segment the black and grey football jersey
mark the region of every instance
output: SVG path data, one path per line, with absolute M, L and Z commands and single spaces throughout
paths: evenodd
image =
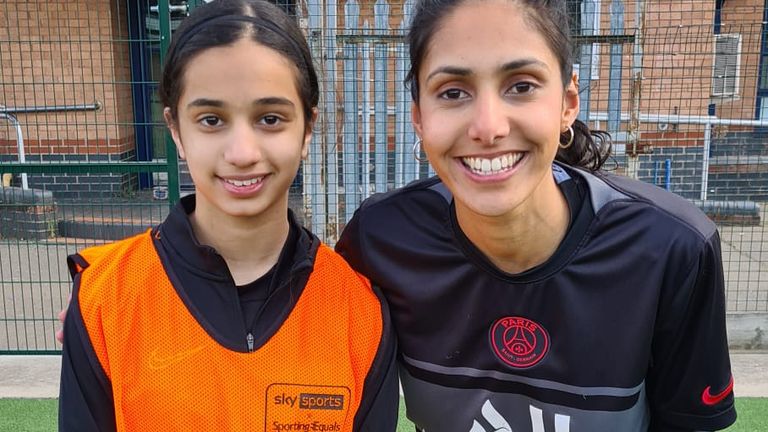
M 451 194 L 437 178 L 419 181 L 401 189 L 367 199 L 349 223 L 336 247 L 356 269 L 371 278 L 385 292 L 399 340 L 399 363 L 408 416 L 420 430 L 470 432 L 496 431 L 537 432 L 655 431 L 721 430 L 735 420 L 731 374 L 726 341 L 724 285 L 719 238 L 715 225 L 691 203 L 678 196 L 651 185 L 610 174 L 594 174 L 556 164 L 552 171 L 571 208 L 569 231 L 548 262 L 520 274 L 507 274 L 496 267 L 464 236 L 456 219 Z

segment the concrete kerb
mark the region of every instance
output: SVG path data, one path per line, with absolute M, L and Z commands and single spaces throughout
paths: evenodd
M 61 356 L 57 355 L 6 355 L 0 357 L 0 398 L 53 398 L 58 397 L 61 360 Z

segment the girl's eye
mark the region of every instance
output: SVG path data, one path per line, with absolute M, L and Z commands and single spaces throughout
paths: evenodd
M 523 94 L 531 92 L 535 88 L 533 84 L 528 82 L 520 82 L 515 84 L 509 89 L 510 93 L 517 94 Z
M 463 98 L 467 96 L 467 93 L 461 90 L 457 89 L 449 89 L 440 94 L 440 98 L 451 100 L 458 100 Z
M 261 122 L 268 126 L 275 126 L 280 122 L 280 118 L 278 116 L 274 115 L 267 115 L 263 117 L 262 116 Z
M 203 117 L 198 121 L 205 126 L 211 127 L 215 127 L 220 125 L 221 123 L 221 119 L 216 116 L 211 115 Z

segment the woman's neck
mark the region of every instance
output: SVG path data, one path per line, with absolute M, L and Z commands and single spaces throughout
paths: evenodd
M 542 185 L 543 190 L 539 190 L 508 214 L 494 217 L 478 215 L 456 201 L 456 211 L 458 223 L 467 238 L 498 268 L 510 274 L 520 273 L 546 262 L 555 252 L 566 234 L 570 220 L 569 206 L 565 197 L 553 180 Z
M 289 233 L 287 206 L 277 206 L 253 217 L 235 217 L 223 215 L 219 212 L 210 211 L 209 207 L 198 205 L 190 217 L 191 223 L 198 242 L 213 247 L 225 260 L 236 285 L 244 285 L 258 279 L 276 264 Z

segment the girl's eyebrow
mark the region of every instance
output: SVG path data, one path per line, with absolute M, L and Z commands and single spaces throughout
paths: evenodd
M 253 101 L 252 105 L 283 105 L 293 107 L 295 106 L 293 102 L 287 98 L 279 97 L 263 97 L 265 98 L 260 98 Z
M 295 106 L 293 102 L 286 98 L 280 97 L 265 97 L 257 99 L 252 102 L 252 105 L 256 106 L 265 105 L 281 105 L 293 107 Z M 199 98 L 188 103 L 187 108 L 200 107 L 211 107 L 220 108 L 225 105 L 224 101 L 206 98 Z
M 503 72 L 508 72 L 523 68 L 532 66 L 549 70 L 548 65 L 540 60 L 533 58 L 522 58 L 524 59 L 513 60 L 502 65 L 499 70 Z M 471 69 L 457 66 L 441 66 L 430 73 L 426 78 L 425 82 L 427 82 L 436 75 L 445 74 L 459 76 L 470 76 L 472 73 Z
M 188 103 L 187 108 L 200 107 L 223 107 L 224 105 L 223 101 L 218 100 L 203 98 L 198 98 Z

